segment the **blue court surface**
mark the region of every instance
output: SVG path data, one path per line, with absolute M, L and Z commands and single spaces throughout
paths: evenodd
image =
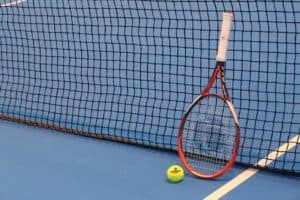
M 171 199 L 178 200 L 182 199 L 195 200 L 203 199 L 238 174 L 246 168 L 236 165 L 224 176 L 215 180 L 201 180 L 186 174 L 184 181 L 178 184 L 168 183 L 165 173 L 168 166 L 175 163 L 181 163 L 176 153 L 167 152 L 102 140 L 97 140 L 80 136 L 71 135 L 40 128 L 26 126 L 6 121 L 0 121 L 0 155 L 1 159 L 0 172 L 0 200 L 34 199 L 53 200 L 53 199 L 92 200 L 104 199 L 109 200 L 127 199 L 132 200 L 160 200 Z M 230 200 L 258 200 L 271 199 L 300 200 L 300 179 L 292 176 L 285 176 L 270 172 L 261 171 L 222 198 Z

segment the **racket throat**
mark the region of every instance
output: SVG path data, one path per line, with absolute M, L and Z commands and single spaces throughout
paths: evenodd
M 229 100 L 228 94 L 225 82 L 224 75 L 225 74 L 224 69 L 224 63 L 222 62 L 217 62 L 216 66 L 212 75 L 206 87 L 202 93 L 202 95 L 207 95 L 209 94 L 211 89 L 215 84 L 216 80 L 219 79 L 220 81 L 221 87 L 217 87 L 217 88 L 221 88 L 223 95 L 223 97 L 227 100 Z

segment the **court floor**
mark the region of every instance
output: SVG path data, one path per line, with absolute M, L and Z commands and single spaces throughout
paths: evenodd
M 243 171 L 245 167 L 235 165 L 231 171 L 219 179 L 210 181 L 197 179 L 187 174 L 184 181 L 178 184 L 172 184 L 167 181 L 165 175 L 166 168 L 171 164 L 180 163 L 176 153 L 168 152 L 130 145 L 67 134 L 41 128 L 33 127 L 6 121 L 0 121 L 0 155 L 1 159 L 0 172 L 0 200 L 33 199 L 51 200 L 55 199 L 90 200 L 102 199 L 109 200 L 151 200 L 170 199 L 174 200 L 181 199 L 196 200 L 203 199 Z M 220 199 L 236 200 L 271 199 L 300 200 L 300 177 L 287 176 L 271 172 L 259 171 L 257 174 Z

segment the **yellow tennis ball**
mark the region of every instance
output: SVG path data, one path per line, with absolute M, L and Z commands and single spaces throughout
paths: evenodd
M 169 181 L 173 183 L 177 183 L 182 181 L 184 177 L 184 171 L 182 167 L 178 165 L 172 165 L 167 169 L 167 173 L 166 174 Z

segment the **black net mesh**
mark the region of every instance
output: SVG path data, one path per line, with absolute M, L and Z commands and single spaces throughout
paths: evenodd
M 159 148 L 177 150 L 176 140 L 179 123 L 185 109 L 206 85 L 215 65 L 215 59 L 219 32 L 223 10 L 234 10 L 234 18 L 227 57 L 226 76 L 228 91 L 240 117 L 241 129 L 241 146 L 238 157 L 238 162 L 252 165 L 299 133 L 300 123 L 300 33 L 300 1 L 240 1 L 156 0 L 60 0 L 18 1 L 0 0 L 0 52 L 1 56 L 0 79 L 0 108 L 1 118 L 78 134 L 121 141 Z M 261 164 L 259 166 L 300 175 L 300 146 L 293 142 L 294 147 L 269 165 Z

